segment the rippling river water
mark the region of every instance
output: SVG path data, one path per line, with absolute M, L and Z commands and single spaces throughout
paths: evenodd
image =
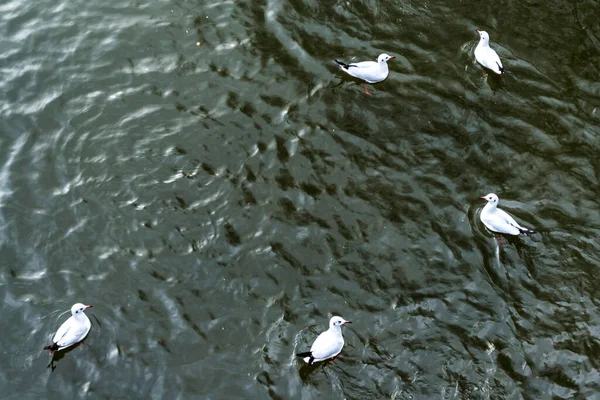
M 600 5 L 593 1 L 339 1 L 293 0 L 233 1 L 5 1 L 0 4 L 0 276 L 2 347 L 0 390 L 3 399 L 563 399 L 600 398 L 600 211 L 599 207 L 600 149 Z M 84 346 L 64 354 L 51 372 L 47 351 L 42 351 L 74 302 L 91 304 L 92 330 Z M 353 321 L 344 331 L 346 344 L 338 361 L 308 368 L 294 354 L 306 350 L 333 314 Z M 538 234 L 498 242 L 479 222 L 480 195 L 497 192 L 505 209 Z M 394 56 L 387 81 L 369 87 L 373 96 L 366 96 L 359 82 L 343 77 L 332 60 L 371 60 L 384 51 Z M 479 39 L 475 29 L 485 29 L 510 74 L 500 78 L 475 65 L 473 51 Z

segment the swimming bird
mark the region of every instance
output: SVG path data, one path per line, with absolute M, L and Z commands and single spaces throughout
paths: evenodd
M 483 66 L 491 70 L 497 74 L 501 75 L 506 72 L 498 55 L 493 49 L 489 47 L 489 35 L 486 31 L 482 31 L 476 30 L 480 36 L 480 40 L 474 52 L 475 57 L 477 61 Z
M 306 352 L 298 353 L 297 356 L 302 358 L 307 363 L 312 366 L 314 362 L 319 362 L 337 356 L 341 351 L 344 345 L 344 340 L 342 335 L 341 326 L 350 322 L 339 316 L 335 316 L 330 319 L 329 325 L 329 329 L 319 335 L 312 345 L 310 351 Z
M 491 193 L 487 195 L 479 198 L 486 200 L 487 202 L 480 214 L 480 221 L 490 230 L 498 233 L 514 235 L 535 233 L 535 231 L 521 226 L 516 222 L 512 216 L 497 207 L 499 200 L 498 195 Z
M 352 76 L 365 81 L 368 83 L 377 83 L 383 81 L 388 77 L 389 73 L 387 62 L 388 61 L 395 58 L 395 56 L 391 56 L 385 53 L 383 53 L 378 56 L 377 61 L 366 61 L 355 63 L 345 63 L 336 59 L 335 62 L 337 63 L 341 70 Z M 370 94 L 365 86 L 364 86 L 366 94 Z
M 50 350 L 50 355 L 55 351 L 59 351 L 74 345 L 82 341 L 88 334 L 91 328 L 91 323 L 88 317 L 85 315 L 84 310 L 93 307 L 90 305 L 85 305 L 80 303 L 76 303 L 71 308 L 71 312 L 72 316 L 63 323 L 56 332 L 52 340 L 52 345 L 44 347 L 44 350 Z

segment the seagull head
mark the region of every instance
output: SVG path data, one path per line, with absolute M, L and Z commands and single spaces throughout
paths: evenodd
M 493 193 L 490 193 L 485 196 L 479 197 L 484 200 L 485 200 L 489 203 L 495 205 L 498 203 L 499 199 L 497 195 Z
M 487 44 L 489 43 L 489 34 L 485 31 L 476 30 L 480 37 L 480 41 L 482 41 Z
M 330 319 L 330 328 L 339 327 L 344 324 L 350 323 L 350 322 L 339 316 L 335 316 Z
M 387 63 L 387 61 L 397 58 L 395 56 L 391 56 L 385 53 L 383 53 L 379 55 L 377 60 L 379 64 L 383 63 Z
M 85 305 L 81 303 L 75 303 L 71 308 L 71 312 L 73 316 L 77 316 L 83 313 L 85 309 L 91 308 L 93 306 L 89 305 Z

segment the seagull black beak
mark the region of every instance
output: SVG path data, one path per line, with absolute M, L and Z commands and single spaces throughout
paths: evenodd
M 85 307 L 86 309 L 91 308 L 93 307 L 90 305 L 86 305 Z
M 351 323 L 351 321 L 348 321 L 346 320 L 345 319 L 344 324 Z

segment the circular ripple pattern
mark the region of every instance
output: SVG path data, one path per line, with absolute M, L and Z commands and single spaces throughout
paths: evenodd
M 600 391 L 599 232 L 600 124 L 600 6 L 592 1 L 496 2 L 317 1 L 313 0 L 105 2 L 59 1 L 52 5 L 12 0 L 0 4 L 0 283 L 3 356 L 0 362 L 0 390 L 5 398 L 192 399 L 526 399 L 591 398 Z M 44 347 L 74 302 L 90 303 L 93 329 L 84 346 L 63 354 L 52 373 Z M 498 243 L 479 223 L 480 195 L 498 192 L 503 207 L 539 234 Z M 296 358 L 326 326 L 330 315 L 341 315 L 354 323 L 344 329 L 346 345 L 338 360 L 309 368 Z M 360 84 L 343 76 L 332 61 L 374 59 L 381 51 L 394 55 L 389 78 L 365 95 Z M 485 29 L 510 74 L 500 78 L 475 65 L 473 53 L 478 37 L 474 29 Z

